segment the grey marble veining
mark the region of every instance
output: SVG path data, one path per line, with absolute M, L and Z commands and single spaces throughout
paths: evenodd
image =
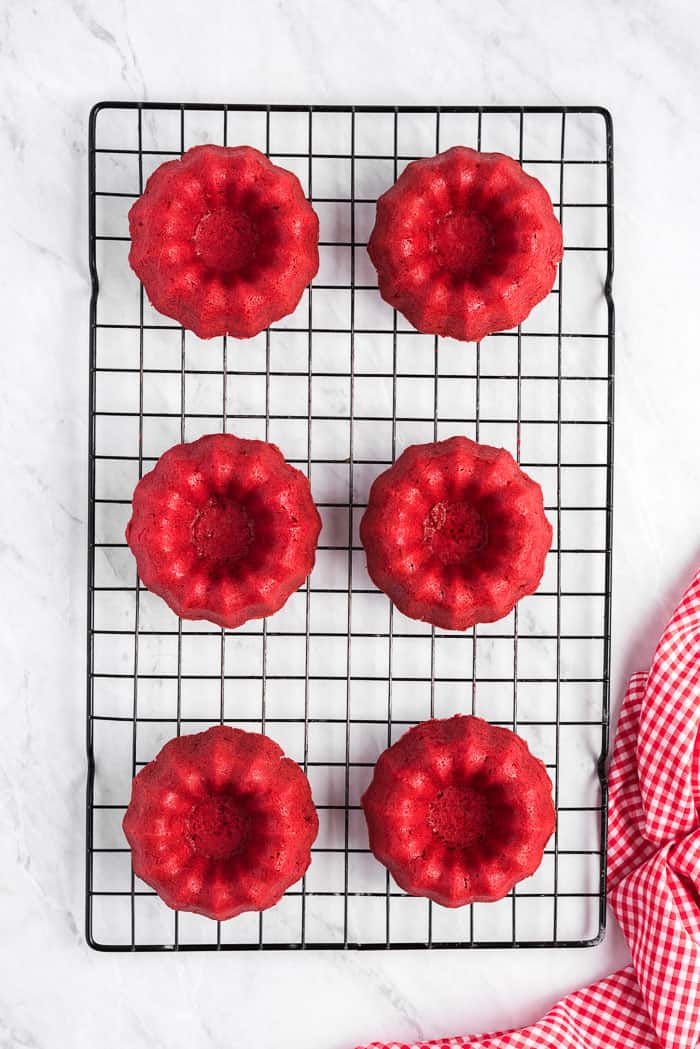
M 427 3 L 285 2 L 171 4 L 84 0 L 4 0 L 0 5 L 0 138 L 3 246 L 0 271 L 4 317 L 0 393 L 1 496 L 0 567 L 6 608 L 0 645 L 0 1045 L 5 1049 L 115 1047 L 344 1049 L 374 1037 L 416 1038 L 515 1025 L 531 1021 L 559 995 L 624 963 L 626 950 L 614 928 L 603 947 L 588 952 L 521 953 L 128 956 L 92 954 L 83 944 L 84 663 L 87 407 L 87 115 L 98 98 L 386 103 L 601 103 L 611 108 L 616 123 L 616 297 L 618 317 L 616 517 L 613 686 L 618 699 L 627 672 L 643 665 L 700 552 L 700 473 L 696 429 L 700 369 L 697 229 L 700 217 L 700 90 L 698 79 L 700 14 L 693 3 L 547 2 L 525 8 L 511 0 L 477 8 L 450 0 Z

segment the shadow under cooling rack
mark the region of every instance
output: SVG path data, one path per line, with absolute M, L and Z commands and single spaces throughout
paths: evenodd
M 608 743 L 614 354 L 612 125 L 608 112 L 598 108 L 449 108 L 313 107 L 105 103 L 94 108 L 90 123 L 90 383 L 87 881 L 87 938 L 102 950 L 377 948 L 573 946 L 598 942 L 605 926 L 606 803 L 605 764 Z M 308 771 L 321 825 L 310 870 L 273 910 L 220 923 L 170 910 L 133 874 L 121 824 L 134 773 L 154 757 L 167 738 L 222 722 L 269 733 Z M 324 522 L 316 566 L 306 584 L 275 617 L 231 632 L 181 620 L 140 585 L 124 536 L 134 485 L 170 445 L 219 430 L 274 441 L 309 478 Z M 128 211 L 155 166 L 202 142 L 254 145 L 297 174 L 320 218 L 320 271 L 293 314 L 252 340 L 199 340 L 153 310 L 128 265 Z M 419 334 L 380 299 L 366 249 L 376 200 L 410 161 L 456 144 L 509 153 L 546 185 L 564 230 L 565 253 L 555 288 L 520 327 L 472 345 Z M 450 910 L 404 894 L 370 853 L 359 802 L 379 753 L 418 720 L 472 712 L 517 731 L 547 764 L 553 783 L 559 821 L 539 871 L 500 902 Z M 499 622 L 454 635 L 405 618 L 370 583 L 357 533 L 371 481 L 408 445 L 457 433 L 508 448 L 542 487 L 555 536 L 540 589 Z

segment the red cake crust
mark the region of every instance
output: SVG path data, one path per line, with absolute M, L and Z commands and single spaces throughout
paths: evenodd
M 204 619 L 226 628 L 236 628 L 251 619 L 266 617 L 279 610 L 312 571 L 321 523 L 306 476 L 286 462 L 279 448 L 267 442 L 242 439 L 229 434 L 216 434 L 170 448 L 138 483 L 133 496 L 133 513 L 126 530 L 126 539 L 136 559 L 139 577 L 147 588 L 162 597 L 176 614 L 186 619 Z
M 534 873 L 541 863 L 544 849 L 555 827 L 555 815 L 551 783 L 544 764 L 531 754 L 524 740 L 508 729 L 493 726 L 478 717 L 458 715 L 448 719 L 426 721 L 411 729 L 379 757 L 370 786 L 362 798 L 372 853 L 387 867 L 399 886 L 411 895 L 424 896 L 449 908 L 501 899 L 518 882 Z
M 541 182 L 524 172 L 518 161 L 499 153 L 483 153 L 458 145 L 438 155 L 409 163 L 394 185 L 378 199 L 375 225 L 367 248 L 376 269 L 381 296 L 404 315 L 417 331 L 477 342 L 489 334 L 516 327 L 551 290 L 563 252 L 561 227 L 554 214 L 551 199 Z
M 509 613 L 520 598 L 535 591 L 541 579 L 553 532 L 545 516 L 541 487 L 521 470 L 509 452 L 457 436 L 446 440 L 407 448 L 392 466 L 374 481 L 359 532 L 366 553 L 368 572 L 377 587 L 386 593 L 404 615 L 450 630 L 465 630 L 477 623 L 496 621 Z
M 129 260 L 154 307 L 204 339 L 227 334 L 249 339 L 295 309 L 304 290 L 318 270 L 318 218 L 305 196 L 296 175 L 271 163 L 264 154 L 249 146 L 226 147 L 206 145 L 193 147 L 179 159 L 164 163 L 149 177 L 144 193 L 128 212 L 132 243 Z
M 276 904 L 286 890 L 303 876 L 311 861 L 310 849 L 318 831 L 318 820 L 308 781 L 302 769 L 269 737 L 226 726 L 215 726 L 205 732 L 170 739 L 152 762 L 142 768 L 133 781 L 131 799 L 123 821 L 123 830 L 131 848 L 134 873 L 153 888 L 169 907 L 224 920 L 247 911 L 262 911 Z

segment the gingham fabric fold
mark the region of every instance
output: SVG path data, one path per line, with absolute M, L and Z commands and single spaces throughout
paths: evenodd
M 608 864 L 609 901 L 630 947 L 633 965 L 561 1000 L 533 1027 L 478 1037 L 467 1036 L 410 1045 L 373 1043 L 368 1049 L 448 1049 L 469 1045 L 473 1049 L 578 1049 L 694 1049 L 700 1040 L 700 749 L 698 734 L 700 718 L 700 572 L 694 579 L 670 621 L 657 648 L 650 671 L 632 676 L 622 707 L 610 771 L 609 859 Z

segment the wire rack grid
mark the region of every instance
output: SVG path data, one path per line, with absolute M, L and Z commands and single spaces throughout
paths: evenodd
M 102 950 L 574 946 L 597 943 L 604 932 L 611 560 L 614 342 L 612 125 L 608 111 L 595 107 L 317 107 L 102 103 L 91 113 L 89 142 L 90 362 L 86 928 L 89 945 Z M 133 776 L 170 737 L 223 722 L 270 733 L 308 772 L 321 826 L 308 873 L 271 911 L 222 923 L 170 910 L 133 874 L 121 824 Z M 140 584 L 123 536 L 134 484 L 173 443 L 219 430 L 275 441 L 308 476 L 324 522 L 315 570 L 278 615 L 231 632 L 180 620 Z M 547 186 L 564 229 L 565 255 L 554 290 L 520 327 L 471 345 L 419 334 L 380 299 L 366 249 L 376 199 L 410 161 L 459 143 L 512 154 Z M 252 340 L 199 340 L 153 310 L 128 265 L 128 209 L 155 167 L 197 143 L 252 144 L 298 175 L 320 218 L 320 271 L 294 314 Z M 500 902 L 451 911 L 405 895 L 370 854 L 359 802 L 378 754 L 413 723 L 457 712 L 476 713 L 518 731 L 546 763 L 553 781 L 559 823 L 539 871 Z M 369 581 L 357 534 L 370 483 L 409 444 L 456 434 L 507 447 L 542 486 L 555 537 L 541 588 L 504 620 L 459 635 L 404 618 Z

